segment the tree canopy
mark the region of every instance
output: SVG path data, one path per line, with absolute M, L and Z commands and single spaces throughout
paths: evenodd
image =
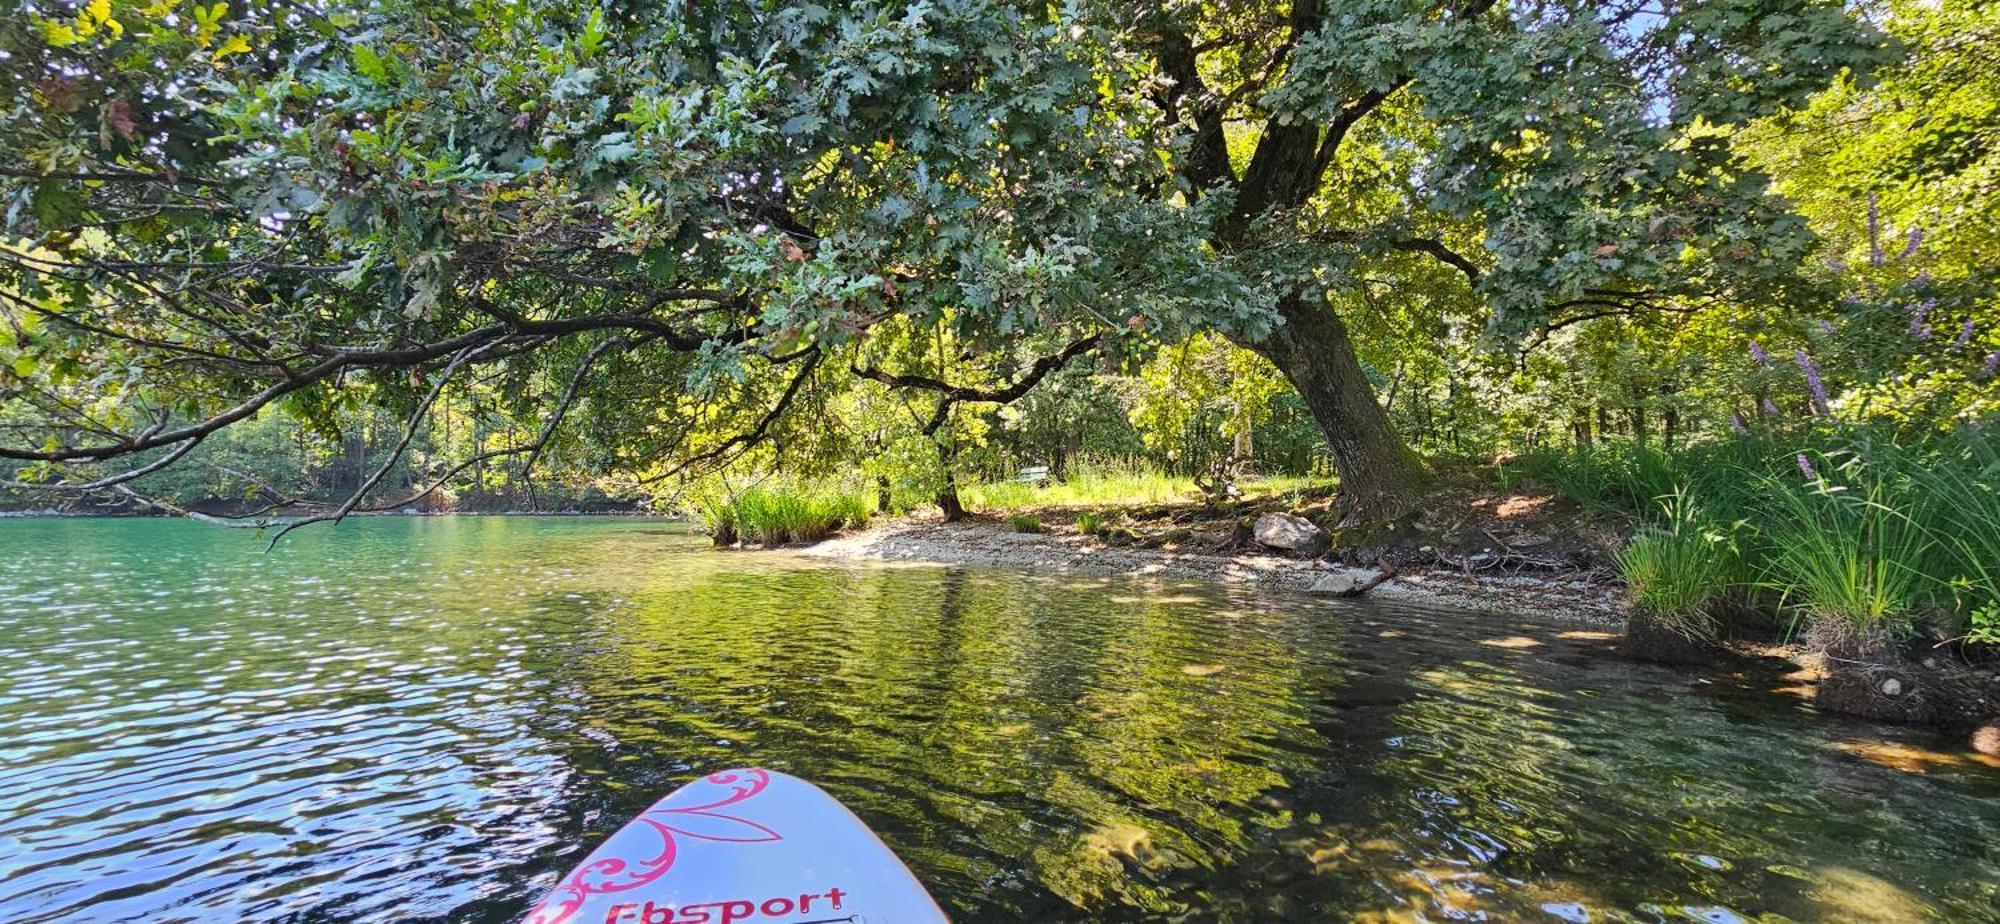
M 1583 3 L 1402 0 L 931 2 L 197 4 L 35 1 L 0 24 L 0 202 L 1 453 L 42 484 L 101 485 L 170 464 L 218 431 L 272 410 L 327 427 L 363 403 L 415 422 L 463 387 L 494 388 L 524 435 L 459 461 L 532 463 L 553 445 L 589 443 L 600 465 L 648 483 L 730 464 L 754 452 L 863 455 L 908 439 L 936 448 L 946 482 L 978 408 L 1013 401 L 1085 364 L 1135 369 L 1162 346 L 1214 335 L 1261 355 L 1298 395 L 1358 511 L 1395 511 L 1424 477 L 1395 421 L 1430 399 L 1395 397 L 1407 375 L 1487 362 L 1478 358 L 1596 320 L 1680 317 L 1718 303 L 1784 305 L 1828 291 L 1808 266 L 1816 238 L 1767 172 L 1785 161 L 1770 125 L 1836 108 L 1821 91 L 1863 96 L 1906 48 L 1840 4 L 1813 0 Z M 1933 145 L 1977 159 L 1977 94 L 1956 99 Z

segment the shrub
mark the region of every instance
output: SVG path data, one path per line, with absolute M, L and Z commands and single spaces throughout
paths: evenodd
M 1076 518 L 1075 524 L 1080 534 L 1088 536 L 1095 535 L 1103 529 L 1105 522 L 1102 516 L 1092 513 L 1083 513 Z
M 1038 533 L 1043 531 L 1042 523 L 1039 517 L 1029 514 L 1017 514 L 1009 517 L 1008 522 L 1014 531 L 1024 533 Z

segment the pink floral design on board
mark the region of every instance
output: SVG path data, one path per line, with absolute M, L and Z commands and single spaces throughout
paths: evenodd
M 722 792 L 707 801 L 691 805 L 657 804 L 638 817 L 632 827 L 642 827 L 658 835 L 657 847 L 594 858 L 580 866 L 549 897 L 526 916 L 525 924 L 557 924 L 570 920 L 591 896 L 626 891 L 657 881 L 671 870 L 685 839 L 734 844 L 780 841 L 782 836 L 763 824 L 723 811 L 753 798 L 767 788 L 770 775 L 760 768 L 711 774 L 700 782 L 722 788 Z M 635 852 L 647 854 L 637 860 L 628 854 Z

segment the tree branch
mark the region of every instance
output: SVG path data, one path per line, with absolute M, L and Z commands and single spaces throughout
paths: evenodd
M 894 387 L 919 389 L 936 392 L 941 396 L 940 406 L 922 432 L 929 436 L 944 423 L 951 405 L 964 402 L 1008 404 L 1027 394 L 1051 372 L 1065 365 L 1076 357 L 1093 350 L 1101 343 L 1102 335 L 1094 334 L 1069 344 L 1057 353 L 1038 358 L 1021 378 L 999 389 L 986 389 L 953 385 L 928 376 L 892 374 L 879 369 L 864 369 L 857 365 L 851 367 L 856 375 Z
M 410 415 L 401 438 L 381 465 L 335 510 L 330 513 L 312 515 L 287 524 L 271 538 L 267 551 L 291 531 L 309 524 L 320 522 L 339 522 L 352 512 L 398 462 L 412 441 L 424 417 L 450 381 L 462 367 L 482 353 L 492 350 L 506 342 L 505 337 L 480 345 L 470 345 L 460 350 L 440 374 L 435 384 Z
M 624 349 L 628 344 L 622 337 L 614 337 L 596 345 L 587 353 L 570 379 L 561 400 L 531 445 L 529 453 L 520 470 L 520 477 L 528 486 L 531 509 L 538 506 L 529 477 L 545 446 L 556 431 L 575 401 L 585 378 L 598 359 L 605 353 L 613 349 Z
M 39 491 L 53 491 L 65 493 L 88 493 L 115 487 L 168 467 L 186 455 L 202 442 L 206 433 L 189 438 L 176 448 L 159 459 L 128 471 L 82 483 L 40 483 L 12 481 L 0 481 L 0 487 L 20 490 Z

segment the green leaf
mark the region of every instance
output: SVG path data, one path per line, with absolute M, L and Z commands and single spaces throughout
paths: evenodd
M 373 82 L 384 83 L 388 81 L 388 71 L 382 58 L 371 46 L 364 44 L 355 44 L 352 50 L 351 55 L 356 72 Z

